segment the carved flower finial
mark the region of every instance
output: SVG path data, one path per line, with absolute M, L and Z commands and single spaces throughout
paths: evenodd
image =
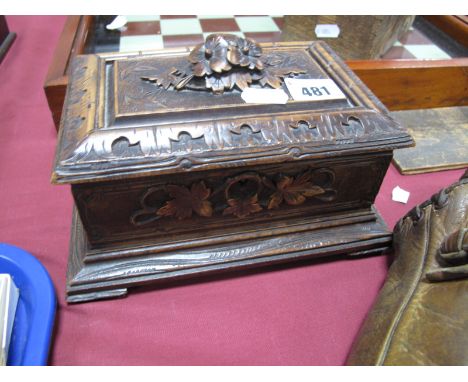
M 192 66 L 185 68 L 172 68 L 169 74 L 164 75 L 140 77 L 144 80 L 155 83 L 167 89 L 171 84 L 178 90 L 186 87 L 191 89 L 200 90 L 200 79 L 205 78 L 204 89 L 210 89 L 214 93 L 221 94 L 227 89 L 232 90 L 235 86 L 241 90 L 245 89 L 254 81 L 258 81 L 262 87 L 267 85 L 276 89 L 282 85 L 282 79 L 290 74 L 297 74 L 305 72 L 296 68 L 282 67 L 280 62 L 262 56 L 262 49 L 255 41 L 248 38 L 242 38 L 232 34 L 212 34 L 207 36 L 205 42 L 197 45 L 187 57 Z
M 230 70 L 232 68 L 227 59 L 228 48 L 229 44 L 224 35 L 214 35 L 212 34 L 207 37 L 205 42 L 196 46 L 191 52 L 188 59 L 194 65 L 192 70 L 195 76 L 200 77 L 207 75 L 211 75 L 213 71 L 219 73 Z
M 234 65 L 238 65 L 242 67 L 247 67 L 251 70 L 257 69 L 262 70 L 264 66 L 260 58 L 262 51 L 261 47 L 254 41 L 250 39 L 237 38 L 236 43 L 229 46 L 227 56 L 229 62 Z
M 264 65 L 259 58 L 262 53 L 260 46 L 256 44 L 253 40 L 241 38 L 231 34 L 212 34 L 207 37 L 205 42 L 196 46 L 191 52 L 189 56 L 189 60 L 193 65 L 193 72 L 195 76 L 201 77 L 215 73 L 221 73 L 232 70 L 233 66 L 247 67 L 252 70 L 257 69 L 262 70 Z

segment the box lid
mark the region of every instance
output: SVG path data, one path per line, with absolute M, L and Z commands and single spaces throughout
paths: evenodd
M 77 56 L 71 67 L 70 78 L 64 106 L 52 180 L 56 183 L 76 183 L 235 167 L 391 150 L 412 145 L 412 137 L 388 115 L 388 111 L 324 42 L 256 44 L 250 40 L 228 35 L 209 35 L 206 42 L 192 49 L 174 49 L 132 54 L 111 54 Z M 286 78 L 311 79 L 331 79 L 345 95 L 343 99 L 313 100 L 293 100 L 285 83 Z M 282 88 L 290 98 L 286 104 L 248 104 L 241 97 L 242 89 L 249 88 Z

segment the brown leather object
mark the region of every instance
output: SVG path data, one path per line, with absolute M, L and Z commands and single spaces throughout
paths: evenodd
M 359 333 L 348 358 L 347 365 L 468 365 L 468 177 L 466 172 L 463 178 L 458 182 L 437 194 L 430 200 L 415 208 L 398 222 L 394 230 L 394 242 L 395 260 L 391 266 L 385 283 L 373 307 Z

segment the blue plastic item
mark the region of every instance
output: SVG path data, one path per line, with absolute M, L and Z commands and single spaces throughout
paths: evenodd
M 0 273 L 6 273 L 11 275 L 20 292 L 12 333 L 7 364 L 18 366 L 22 365 L 35 366 L 46 365 L 48 357 L 56 309 L 56 297 L 52 282 L 48 273 L 41 263 L 33 256 L 22 249 L 6 244 L 0 243 Z

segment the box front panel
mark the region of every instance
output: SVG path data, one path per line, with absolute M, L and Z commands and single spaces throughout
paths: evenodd
M 237 234 L 267 229 L 273 225 L 287 225 L 289 221 L 299 221 L 303 218 L 314 216 L 325 216 L 338 211 L 369 209 L 375 198 L 391 159 L 391 153 L 383 153 L 365 156 L 315 160 L 262 166 L 239 169 L 187 173 L 183 175 L 162 176 L 117 182 L 99 183 L 73 186 L 72 190 L 80 216 L 92 247 L 101 247 L 149 241 L 159 244 L 213 237 L 220 234 Z

